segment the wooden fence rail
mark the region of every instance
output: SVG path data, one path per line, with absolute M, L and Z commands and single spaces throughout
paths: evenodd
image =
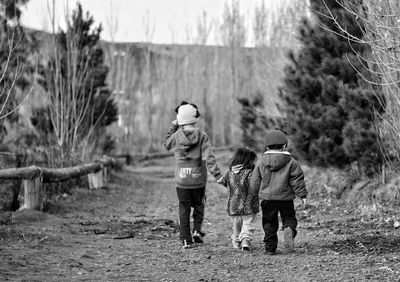
M 173 156 L 173 153 L 153 153 L 155 154 L 139 155 L 131 155 L 127 154 L 114 157 L 106 157 L 92 163 L 80 165 L 72 167 L 60 168 L 47 168 L 34 165 L 28 167 L 16 168 L 9 168 L 0 170 L 0 180 L 22 180 L 22 186 L 23 190 L 22 194 L 23 198 L 23 202 L 20 207 L 20 209 L 35 209 L 42 210 L 45 193 L 42 183 L 48 183 L 61 182 L 70 179 L 87 175 L 88 179 L 89 188 L 94 189 L 102 187 L 109 177 L 111 167 L 122 160 L 129 165 L 135 163 L 148 160 L 164 158 Z M 233 150 L 233 147 L 226 147 L 222 148 L 214 148 L 215 152 L 227 150 Z
M 89 188 L 94 189 L 102 187 L 109 177 L 110 168 L 117 162 L 116 159 L 107 157 L 96 161 L 93 163 L 85 164 L 72 167 L 60 168 L 47 168 L 35 166 L 36 165 L 20 168 L 11 168 L 0 170 L 0 179 L 5 180 L 22 180 L 23 194 L 23 203 L 19 209 L 33 209 L 42 210 L 45 192 L 42 185 L 44 183 L 61 182 L 70 179 L 87 175 L 88 177 Z

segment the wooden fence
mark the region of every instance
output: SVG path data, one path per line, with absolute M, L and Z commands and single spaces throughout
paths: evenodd
M 21 168 L 11 168 L 0 170 L 0 179 L 5 180 L 22 180 L 23 195 L 23 203 L 19 209 L 33 209 L 42 210 L 45 191 L 42 183 L 51 183 L 64 181 L 70 179 L 87 175 L 88 177 L 89 188 L 92 189 L 103 187 L 105 182 L 109 180 L 110 172 L 111 167 L 116 164 L 117 160 L 114 158 L 106 157 L 91 163 L 72 167 L 58 168 L 60 169 L 39 167 L 35 165 Z
M 20 206 L 20 209 L 33 209 L 42 210 L 45 191 L 42 183 L 48 183 L 61 182 L 70 179 L 87 175 L 88 179 L 89 188 L 92 189 L 103 187 L 105 182 L 109 180 L 111 167 L 117 163 L 122 161 L 129 165 L 152 159 L 158 159 L 173 156 L 173 153 L 154 153 L 156 154 L 138 155 L 131 155 L 127 154 L 114 157 L 105 157 L 92 163 L 72 167 L 60 168 L 47 168 L 34 165 L 28 167 L 16 168 L 9 168 L 0 170 L 0 180 L 22 180 L 22 196 L 23 202 Z M 215 148 L 215 151 L 233 150 L 233 147 Z

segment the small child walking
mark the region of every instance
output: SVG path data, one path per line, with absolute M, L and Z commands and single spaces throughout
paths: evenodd
M 251 241 L 256 228 L 257 214 L 259 211 L 259 203 L 258 196 L 254 195 L 250 200 L 248 197 L 250 186 L 250 181 L 257 157 L 256 153 L 246 148 L 241 147 L 235 152 L 228 171 L 218 182 L 226 187 L 228 191 L 228 204 L 227 209 L 228 213 L 231 217 L 233 225 L 232 243 L 234 248 L 245 250 L 250 250 L 251 245 Z
M 297 195 L 303 201 L 303 207 L 307 207 L 307 192 L 304 178 L 304 174 L 299 164 L 286 149 L 288 141 L 286 136 L 281 130 L 272 130 L 266 133 L 264 146 L 266 150 L 257 164 L 252 175 L 251 184 L 251 195 L 258 195 L 261 200 L 262 218 L 262 224 L 265 235 L 263 240 L 265 245 L 265 253 L 273 256 L 276 252 L 278 241 L 277 231 L 279 226 L 278 213 L 279 211 L 282 222 L 282 228 L 284 232 L 284 241 L 286 252 L 292 252 L 294 247 L 294 238 L 297 233 L 296 229 L 297 223 L 293 201 Z
M 207 181 L 207 169 L 218 181 L 222 175 L 212 151 L 210 140 L 207 134 L 195 126 L 198 121 L 200 114 L 195 104 L 184 102 L 174 110 L 177 112 L 177 119 L 173 121 L 171 126 L 165 135 L 162 142 L 165 149 L 174 151 L 175 161 L 176 159 L 175 178 L 176 188 L 179 204 L 180 239 L 185 249 L 193 246 L 193 241 L 197 243 L 204 243 L 204 234 L 202 231 L 202 225 L 204 218 L 205 202 L 206 200 L 205 189 Z M 193 234 L 191 231 L 190 221 L 191 209 L 193 207 Z

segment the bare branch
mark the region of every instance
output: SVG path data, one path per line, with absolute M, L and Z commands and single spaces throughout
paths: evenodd
M 367 78 L 365 74 L 355 68 L 358 74 L 371 85 L 379 86 L 386 102 L 384 105 L 385 110 L 384 114 L 377 114 L 380 123 L 376 125 L 377 131 L 385 142 L 382 149 L 388 154 L 396 157 L 400 162 L 400 142 L 398 137 L 400 133 L 400 125 L 398 121 L 400 117 L 400 98 L 398 94 L 400 90 L 400 30 L 399 26 L 400 22 L 400 1 L 394 0 L 366 0 L 362 1 L 362 5 L 357 5 L 350 1 L 336 1 L 345 11 L 354 17 L 362 32 L 362 36 L 358 38 L 347 31 L 329 9 L 325 1 L 326 0 L 322 0 L 328 12 L 325 16 L 331 19 L 335 24 L 340 32 L 334 32 L 337 34 L 348 39 L 349 41 L 366 45 L 369 47 L 370 52 L 366 54 L 361 54 L 353 49 L 358 59 L 361 63 L 371 75 L 372 79 Z M 348 59 L 353 66 L 352 62 Z
M 17 105 L 15 106 L 7 112 L 5 112 L 10 103 L 12 95 L 15 95 L 15 88 L 19 80 L 24 72 L 25 68 L 19 61 L 16 55 L 17 48 L 19 48 L 23 38 L 23 34 L 21 32 L 18 36 L 15 29 L 18 28 L 13 26 L 7 27 L 0 26 L 1 31 L 0 48 L 6 47 L 8 49 L 6 54 L 8 54 L 2 67 L 2 72 L 0 76 L 0 82 L 3 86 L 0 93 L 0 97 L 4 98 L 0 106 L 0 120 L 5 118 L 15 112 L 26 102 L 30 95 L 36 83 L 37 65 L 35 71 L 34 80 L 30 89 L 21 102 L 17 102 Z M 11 68 L 10 64 L 14 64 L 15 61 L 15 67 Z

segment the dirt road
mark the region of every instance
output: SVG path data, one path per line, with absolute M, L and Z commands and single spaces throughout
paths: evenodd
M 107 188 L 92 191 L 76 188 L 71 196 L 62 197 L 44 213 L 36 212 L 18 212 L 12 214 L 13 225 L 0 225 L 0 281 L 400 281 L 400 238 L 399 229 L 394 229 L 391 214 L 384 220 L 362 215 L 359 210 L 329 199 L 310 199 L 316 210 L 298 211 L 299 225 L 299 234 L 296 238 L 295 253 L 283 254 L 278 246 L 277 256 L 265 256 L 263 250 L 261 224 L 258 230 L 250 253 L 232 249 L 230 241 L 230 222 L 225 210 L 226 197 L 224 188 L 210 181 L 207 190 L 206 219 L 204 225 L 206 243 L 193 249 L 183 250 L 178 240 L 177 224 L 177 198 L 172 180 L 173 170 L 171 158 L 152 162 L 140 167 L 128 167 L 125 172 L 116 173 Z

